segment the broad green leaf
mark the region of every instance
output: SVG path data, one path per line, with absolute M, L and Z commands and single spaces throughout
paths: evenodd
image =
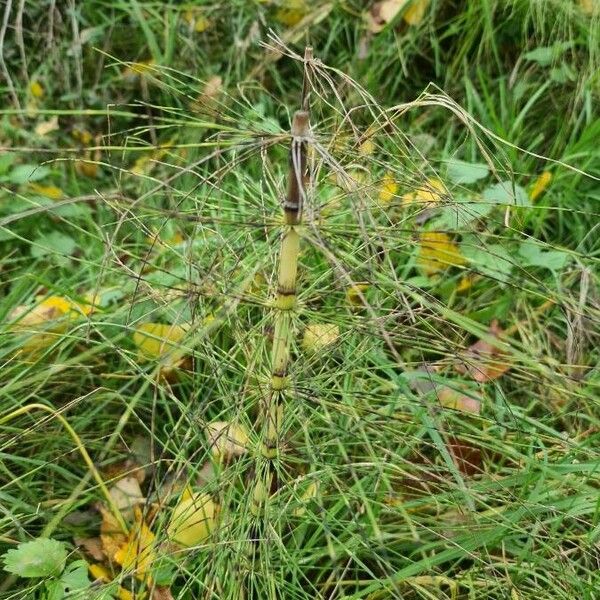
M 535 49 L 524 54 L 525 59 L 537 63 L 542 66 L 547 66 L 557 59 L 572 45 L 571 42 L 558 42 L 550 46 L 534 48 Z
M 472 267 L 479 272 L 505 283 L 508 279 L 513 266 L 513 261 L 510 254 L 504 246 L 497 244 L 492 244 L 482 247 L 475 237 L 471 237 L 469 243 L 461 244 L 461 251 Z
M 530 206 L 530 199 L 527 193 L 521 186 L 517 185 L 510 181 L 505 180 L 486 188 L 483 192 L 483 198 L 486 202 L 504 205 Z
M 526 266 L 532 266 L 546 268 L 552 271 L 561 271 L 569 260 L 569 255 L 565 252 L 558 250 L 542 250 L 539 245 L 532 242 L 523 242 L 519 249 L 519 255 L 521 259 L 521 263 Z
M 69 564 L 62 575 L 60 580 L 67 589 L 71 591 L 87 588 L 90 584 L 88 576 L 88 563 L 84 560 L 78 560 Z
M 70 236 L 55 231 L 34 240 L 32 244 L 30 252 L 32 257 L 36 258 L 40 258 L 48 255 L 48 253 L 55 253 L 67 256 L 71 255 L 76 248 L 77 244 Z
M 0 176 L 5 175 L 8 171 L 17 156 L 13 153 L 6 152 L 6 153 L 0 155 Z
M 488 176 L 489 172 L 488 166 L 483 163 L 471 163 L 454 159 L 447 162 L 447 177 L 457 184 L 471 184 Z
M 25 164 L 23 165 L 19 165 L 13 169 L 11 171 L 8 178 L 11 183 L 17 185 L 21 185 L 25 183 L 37 181 L 42 179 L 50 173 L 50 169 L 48 167 L 29 164 Z
M 440 212 L 436 220 L 436 225 L 441 229 L 460 229 L 465 227 L 474 220 L 487 216 L 494 207 L 493 203 L 486 201 L 462 198 L 459 198 L 455 203 L 444 206 Z
M 64 543 L 56 540 L 45 538 L 38 538 L 32 541 L 19 544 L 17 548 L 9 550 L 4 554 L 4 570 L 24 578 L 41 578 L 54 576 L 58 577 L 64 570 L 67 556 L 67 551 Z

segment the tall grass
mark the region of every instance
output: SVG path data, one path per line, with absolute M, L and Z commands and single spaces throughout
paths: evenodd
M 112 472 L 127 457 L 148 469 L 143 487 L 161 558 L 156 568 L 169 573 L 174 598 L 593 598 L 598 584 L 598 244 L 597 57 L 597 17 L 586 18 L 572 2 L 434 2 L 419 28 L 393 27 L 368 39 L 367 58 L 355 57 L 364 28 L 352 5 L 317 3 L 307 34 L 315 45 L 315 58 L 295 53 L 288 29 L 267 35 L 274 8 L 247 2 L 204 6 L 216 26 L 205 35 L 192 34 L 180 8 L 152 3 L 85 3 L 71 11 L 51 3 L 23 4 L 25 64 L 17 37 L 7 34 L 4 53 L 17 99 L 3 113 L 2 145 L 20 162 L 50 167 L 46 180 L 64 189 L 61 201 L 46 200 L 26 183 L 3 182 L 0 407 L 1 415 L 40 402 L 67 419 L 110 487 Z M 0 434 L 1 549 L 43 534 L 67 541 L 98 534 L 99 516 L 91 510 L 102 491 L 57 421 L 26 413 L 3 424 Z M 56 294 L 79 303 L 91 292 L 99 306 L 86 317 L 73 319 L 36 353 L 24 351 L 30 332 L 14 328 L 13 308 Z M 182 483 L 208 494 L 221 506 L 221 521 L 205 544 L 172 553 L 166 550 L 168 524 Z M 187 331 L 174 350 L 187 361 L 165 377 L 166 357 L 142 361 L 132 334 L 145 322 L 180 324 Z M 237 423 L 250 434 L 246 452 L 231 460 L 215 460 L 206 430 L 213 421 Z M 421 259 L 426 232 L 445 233 L 465 257 L 430 273 Z M 471 346 L 480 339 L 497 344 L 510 370 L 493 381 L 477 382 L 472 374 L 483 367 Z M 456 160 L 486 165 L 488 178 L 464 184 L 451 175 Z M 556 42 L 566 48 L 549 66 L 528 59 L 526 52 Z M 317 324 L 337 333 L 315 352 L 303 344 L 304 334 Z M 4 587 L 2 598 L 36 598 L 35 586 L 22 579 Z M 552 172 L 552 184 L 534 201 L 524 201 L 516 186 L 529 193 L 541 172 Z M 46 85 L 46 96 L 27 114 L 28 85 L 35 77 Z M 60 129 L 47 138 L 33 135 L 35 125 L 57 114 Z M 447 402 L 448 389 L 482 408 L 469 413 Z M 143 592 L 146 585 L 126 572 L 115 574 L 122 587 Z M 305 80 L 311 131 L 297 102 Z M 95 44 L 72 45 L 73 28 L 92 36 Z M 210 95 L 205 84 L 217 73 L 223 79 L 220 93 Z M 97 166 L 96 177 L 85 177 L 80 159 Z M 72 135 L 84 127 L 93 133 L 87 144 Z M 97 586 L 80 597 L 100 597 L 110 586 Z M 505 330 L 497 339 L 489 327 L 496 319 Z M 250 36 L 256 21 L 262 46 Z

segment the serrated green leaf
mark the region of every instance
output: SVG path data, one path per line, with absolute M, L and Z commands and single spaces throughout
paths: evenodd
M 503 205 L 530 206 L 531 202 L 527 193 L 521 186 L 515 184 L 509 180 L 505 180 L 488 187 L 484 190 L 482 195 L 484 200 L 489 203 L 494 203 Z
M 47 176 L 50 172 L 49 167 L 29 164 L 22 165 L 19 165 L 13 169 L 11 171 L 8 178 L 10 182 L 16 185 L 20 185 L 26 183 L 40 180 Z
M 64 584 L 65 588 L 71 591 L 87 588 L 90 584 L 88 576 L 88 563 L 84 560 L 78 560 L 69 564 L 62 575 L 60 581 Z
M 4 571 L 26 578 L 37 578 L 55 576 L 59 576 L 64 569 L 67 556 L 67 551 L 63 542 L 46 538 L 39 538 L 30 542 L 22 543 L 15 549 L 8 550 L 4 555 Z
M 477 243 L 476 238 L 473 238 L 472 243 L 463 243 L 461 246 L 461 252 L 476 271 L 502 282 L 506 282 L 509 278 L 513 265 L 513 260 L 510 254 L 502 245 L 496 244 L 491 244 L 484 247 Z
M 50 580 L 45 585 L 46 590 L 45 591 L 44 600 L 63 600 L 66 592 L 65 587 L 61 580 Z
M 552 271 L 558 271 L 562 270 L 568 261 L 569 255 L 563 251 L 557 250 L 542 250 L 539 245 L 532 242 L 523 242 L 519 249 L 519 254 L 522 264 L 526 266 L 532 266 L 546 268 Z
M 447 162 L 447 177 L 457 184 L 471 184 L 488 176 L 489 172 L 488 166 L 483 163 L 470 163 L 463 161 L 454 159 Z

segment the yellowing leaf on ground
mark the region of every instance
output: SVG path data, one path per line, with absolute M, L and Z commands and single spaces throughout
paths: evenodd
M 419 242 L 419 250 L 417 258 L 417 265 L 428 275 L 434 275 L 442 271 L 451 266 L 460 266 L 465 264 L 466 260 L 462 255 L 458 246 L 446 233 L 440 232 L 424 232 L 420 235 Z
M 114 554 L 113 559 L 126 571 L 131 570 L 138 579 L 144 580 L 150 572 L 152 565 L 156 558 L 155 540 L 155 536 L 145 522 L 140 508 L 137 505 L 134 509 L 135 520 L 135 524 L 130 530 L 125 541 Z
M 476 280 L 477 276 L 473 274 L 469 273 L 461 277 L 461 278 L 456 288 L 456 292 L 460 293 L 468 290 L 472 287 Z
M 317 353 L 336 342 L 338 339 L 340 334 L 339 327 L 334 324 L 308 324 L 305 329 L 302 341 L 302 348 L 308 353 L 312 354 Z
M 584 14 L 588 16 L 594 16 L 600 14 L 600 0 L 578 0 L 579 7 Z
M 532 202 L 536 200 L 546 189 L 550 183 L 552 179 L 552 173 L 548 171 L 543 171 L 537 178 L 534 182 L 530 190 L 529 195 Z
M 28 189 L 33 192 L 42 196 L 49 198 L 53 200 L 61 200 L 63 196 L 63 190 L 55 186 L 49 185 L 43 185 L 32 182 L 28 184 Z
M 210 27 L 211 23 L 202 13 L 200 9 L 196 8 L 187 10 L 183 13 L 183 17 L 194 32 L 200 33 L 204 32 Z
M 106 583 L 111 582 L 112 578 L 110 571 L 104 565 L 100 564 L 89 564 L 88 569 L 93 581 L 96 581 Z
M 346 299 L 350 306 L 355 307 L 361 307 L 365 305 L 364 296 L 369 287 L 369 285 L 365 283 L 359 283 L 351 285 L 347 290 L 346 293 Z
M 98 509 L 102 517 L 100 528 L 100 539 L 102 544 L 102 548 L 106 556 L 112 561 L 116 552 L 125 544 L 127 537 L 114 515 L 102 505 L 99 505 Z
M 42 85 L 36 80 L 32 80 L 29 86 L 29 90 L 31 94 L 34 98 L 39 99 L 43 98 L 45 94 L 45 91 Z
M 54 116 L 47 121 L 44 121 L 37 124 L 35 128 L 35 132 L 37 135 L 42 137 L 48 134 L 59 129 L 58 116 Z
M 427 203 L 438 202 L 442 200 L 446 190 L 444 185 L 438 178 L 430 178 L 423 184 L 413 192 L 410 192 L 402 196 L 403 201 L 408 204 L 413 203 Z
M 207 437 L 211 448 L 211 452 L 217 456 L 225 458 L 230 458 L 243 455 L 247 450 L 249 438 L 246 430 L 243 426 L 225 421 L 215 421 L 207 425 Z
M 32 334 L 30 338 L 22 345 L 25 350 L 34 351 L 51 345 L 55 338 L 55 334 L 61 333 L 67 330 L 69 322 L 87 315 L 92 308 L 87 305 L 83 305 L 60 296 L 50 296 L 40 301 L 32 307 L 23 305 L 15 307 L 8 318 L 12 330 Z
M 370 139 L 368 138 L 362 142 L 359 146 L 358 152 L 362 156 L 369 156 L 373 154 L 376 148 L 375 143 Z
M 71 133 L 71 135 L 74 139 L 78 141 L 83 145 L 87 146 L 90 145 L 93 140 L 93 137 L 91 133 L 85 129 L 74 128 Z
M 381 184 L 379 191 L 379 199 L 382 204 L 388 204 L 396 197 L 398 189 L 398 184 L 393 177 L 391 173 L 386 173 L 383 178 Z
M 365 306 L 365 294 L 369 287 L 368 283 L 358 283 L 350 286 L 346 291 L 346 300 L 348 304 L 352 307 L 360 307 Z
M 494 380 L 501 376 L 511 368 L 511 365 L 507 355 L 502 348 L 493 344 L 486 340 L 480 340 L 469 347 L 465 355 L 463 364 L 456 365 L 456 369 L 459 373 L 468 375 L 474 380 L 480 383 Z M 489 334 L 495 338 L 499 338 L 503 331 L 498 324 L 497 320 L 493 320 L 489 329 Z
M 458 390 L 445 386 L 435 392 L 440 403 L 444 407 L 460 411 L 475 414 L 480 414 L 481 408 L 481 403 L 480 401 L 465 394 Z
M 98 165 L 96 162 L 89 160 L 82 159 L 75 161 L 75 169 L 78 174 L 90 178 L 96 178 L 98 175 Z
M 184 546 L 194 546 L 202 543 L 207 539 L 216 526 L 219 508 L 210 495 L 205 493 L 192 493 L 188 488 L 182 495 L 171 516 L 170 522 L 167 530 L 170 538 L 175 542 Z
M 412 26 L 415 26 L 421 23 L 424 17 L 429 4 L 430 0 L 413 0 L 410 4 L 405 12 L 404 11 L 403 18 L 406 23 Z
M 178 345 L 185 336 L 186 330 L 179 325 L 174 324 L 154 323 L 151 322 L 140 325 L 133 334 L 133 340 L 139 351 L 141 357 L 148 359 L 159 359 L 170 353 L 176 351 Z
M 155 165 L 155 163 L 159 161 L 167 154 L 169 150 L 174 144 L 174 140 L 170 140 L 164 144 L 154 149 L 150 152 L 145 153 L 135 161 L 133 166 L 131 167 L 130 171 L 135 174 L 140 175 L 149 173 Z
M 288 27 L 292 27 L 296 25 L 310 12 L 306 0 L 285 0 L 282 5 L 276 12 L 275 19 L 282 24 Z
M 366 16 L 367 26 L 370 31 L 374 33 L 378 33 L 394 20 L 399 13 L 403 11 L 402 16 L 403 20 L 409 25 L 414 26 L 419 24 L 423 19 L 430 0 L 382 0 L 374 4 Z

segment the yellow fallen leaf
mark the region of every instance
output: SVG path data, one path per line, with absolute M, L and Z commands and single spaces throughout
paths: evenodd
M 29 90 L 31 95 L 37 99 L 41 99 L 45 95 L 45 91 L 42 85 L 36 80 L 32 80 L 29 86 Z
M 552 179 L 552 173 L 548 171 L 543 171 L 537 178 L 534 182 L 530 190 L 529 195 L 532 202 L 536 200 L 546 189 L 550 183 Z
M 185 329 L 179 325 L 174 324 L 152 323 L 144 323 L 137 328 L 133 335 L 133 340 L 139 351 L 141 357 L 147 359 L 155 359 L 162 358 L 166 355 L 174 352 L 186 333 Z
M 417 263 L 424 272 L 428 275 L 433 275 L 445 270 L 448 266 L 460 266 L 465 264 L 466 260 L 461 254 L 458 246 L 446 233 L 440 232 L 425 232 L 420 235 L 419 242 L 419 251 L 417 259 Z
M 156 148 L 151 152 L 144 154 L 136 160 L 130 171 L 135 174 L 140 175 L 149 173 L 155 165 L 155 163 L 159 161 L 167 154 L 169 150 L 174 144 L 174 140 L 171 140 Z
M 287 27 L 292 27 L 296 25 L 310 12 L 306 0 L 286 0 L 285 5 L 278 9 L 275 15 L 275 19 Z
M 185 11 L 183 15 L 184 19 L 192 28 L 195 32 L 200 33 L 204 32 L 210 27 L 211 23 L 204 15 L 203 17 L 201 10 L 195 9 L 190 9 Z
M 429 0 L 398 0 L 382 0 L 374 4 L 366 15 L 367 26 L 370 31 L 374 33 L 378 33 L 394 20 L 399 13 L 403 10 L 402 18 L 407 24 L 412 26 L 417 25 L 423 20 L 426 10 L 429 4 Z
M 480 414 L 481 410 L 481 401 L 471 397 L 459 391 L 449 387 L 444 386 L 437 391 L 437 397 L 441 405 L 446 408 L 474 414 Z
M 592 16 L 600 14 L 600 2 L 597 0 L 578 0 L 579 7 L 584 14 L 588 16 Z
M 243 426 L 225 421 L 217 421 L 207 424 L 207 435 L 211 450 L 214 455 L 225 458 L 230 458 L 243 455 L 247 450 L 249 438 L 246 430 Z
M 459 293 L 469 290 L 473 285 L 475 281 L 475 276 L 472 274 L 467 274 L 462 277 L 459 282 L 455 290 Z
M 427 8 L 429 4 L 430 0 L 413 0 L 407 9 L 403 14 L 403 18 L 406 23 L 412 26 L 417 25 L 421 23 L 425 15 Z
M 75 161 L 75 168 L 77 173 L 86 177 L 91 178 L 96 178 L 98 174 L 98 167 L 97 163 L 89 160 L 84 160 L 83 159 Z
M 115 554 L 127 541 L 127 537 L 121 528 L 119 523 L 111 511 L 107 510 L 104 506 L 100 505 L 99 508 L 102 518 L 100 528 L 100 538 L 105 555 L 112 560 Z
M 359 307 L 364 306 L 364 302 L 361 296 L 363 296 L 368 289 L 368 284 L 364 283 L 357 283 L 349 287 L 346 292 L 346 299 L 349 304 L 353 307 Z
M 443 183 L 438 178 L 430 178 L 421 186 L 414 191 L 403 195 L 402 198 L 404 202 L 408 204 L 413 203 L 423 203 L 438 202 L 442 200 L 446 189 Z
M 89 572 L 93 580 L 102 582 L 107 583 L 111 581 L 112 577 L 110 572 L 104 565 L 97 563 L 89 564 L 88 567 Z
M 340 334 L 338 326 L 333 324 L 308 324 L 305 329 L 302 341 L 302 348 L 307 352 L 313 354 L 318 352 L 330 345 L 336 342 Z
M 12 310 L 8 317 L 12 331 L 25 333 L 30 335 L 21 343 L 21 348 L 26 352 L 34 353 L 41 349 L 49 347 L 63 333 L 68 329 L 70 322 L 88 314 L 86 306 L 59 296 L 51 296 L 40 301 L 32 307 L 24 305 L 19 305 Z
M 130 591 L 120 586 L 118 589 L 118 595 L 117 593 L 118 600 L 136 600 L 136 596 Z
M 167 531 L 170 538 L 175 542 L 184 546 L 194 546 L 204 542 L 215 528 L 218 516 L 219 508 L 212 499 L 210 495 L 205 493 L 193 493 L 187 488 L 173 511 Z
M 28 188 L 33 192 L 51 199 L 54 200 L 58 200 L 62 199 L 63 195 L 63 191 L 59 188 L 55 186 L 49 185 L 49 186 L 38 184 L 33 182 L 28 184 Z
M 358 150 L 361 156 L 368 156 L 373 154 L 375 150 L 375 143 L 371 139 L 367 139 L 361 143 Z
M 388 204 L 396 197 L 398 189 L 398 185 L 391 173 L 386 173 L 382 179 L 381 186 L 379 192 L 379 198 L 380 202 L 384 204 Z
M 93 139 L 93 137 L 91 133 L 85 129 L 74 128 L 71 133 L 73 138 L 78 141 L 82 144 L 86 146 L 90 145 Z
M 59 129 L 58 116 L 54 116 L 47 121 L 44 121 L 37 124 L 35 128 L 35 133 L 39 136 L 44 136 L 51 132 L 55 131 Z
M 156 558 L 155 540 L 155 536 L 143 519 L 143 513 L 137 505 L 134 509 L 135 523 L 128 533 L 125 543 L 114 553 L 113 557 L 116 563 L 120 565 L 126 571 L 132 570 L 137 578 L 142 580 L 146 579 Z

